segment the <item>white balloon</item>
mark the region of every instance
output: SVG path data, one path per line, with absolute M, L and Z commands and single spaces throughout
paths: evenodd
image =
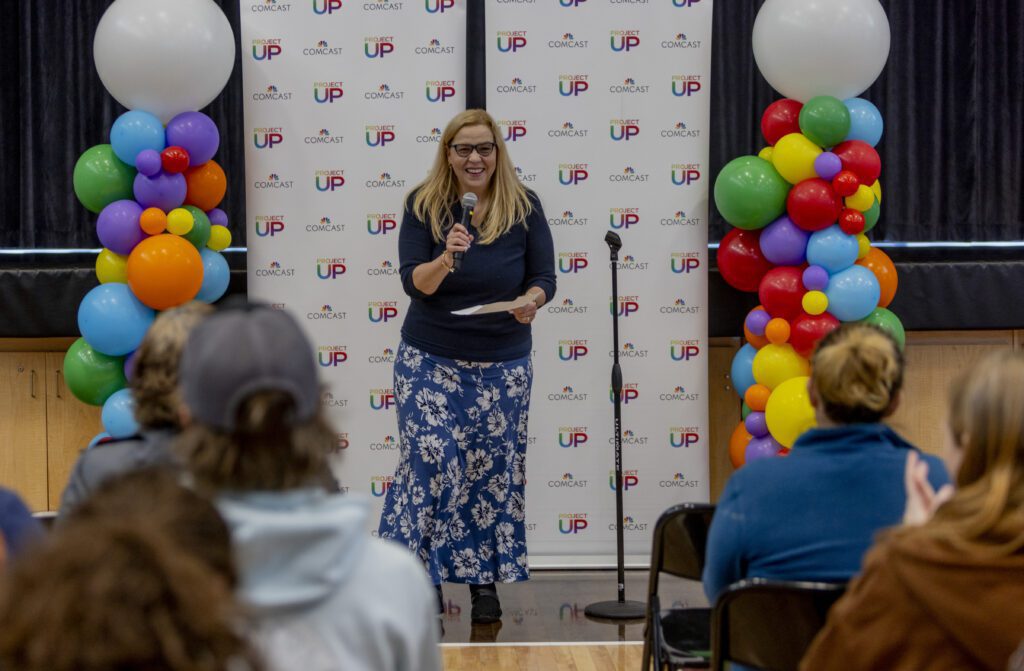
M 165 124 L 179 112 L 198 110 L 211 102 L 226 85 L 234 65 L 235 45 L 232 29 L 221 9 L 211 0 L 116 0 L 101 17 L 94 39 L 94 61 L 101 80 L 109 93 L 126 108 L 151 112 Z
M 890 29 L 885 12 L 877 0 L 766 0 L 756 18 L 752 34 L 753 51 L 758 68 L 771 86 L 784 96 L 804 102 L 817 95 L 831 95 L 841 100 L 859 95 L 877 79 L 887 60 L 890 46 Z

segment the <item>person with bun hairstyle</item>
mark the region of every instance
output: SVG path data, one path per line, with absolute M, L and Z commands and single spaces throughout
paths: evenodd
M 907 455 L 918 451 L 883 422 L 898 407 L 904 369 L 904 358 L 893 338 L 871 325 L 844 324 L 821 340 L 813 356 L 808 389 L 818 425 L 797 439 L 788 457 L 764 459 L 748 463 L 731 476 L 719 500 L 709 534 L 703 579 L 705 592 L 712 603 L 723 589 L 742 578 L 756 577 L 790 580 L 846 581 L 860 569 L 861 561 L 877 531 L 900 523 L 906 500 L 903 481 Z M 936 490 L 949 481 L 944 466 L 936 456 L 920 455 L 929 468 L 928 481 Z
M 956 476 L 956 489 L 935 490 L 930 477 L 931 463 L 908 457 L 906 471 L 907 505 L 903 526 L 886 533 L 866 557 L 863 570 L 830 612 L 828 621 L 800 666 L 809 671 L 889 669 L 895 671 L 1021 668 L 1010 661 L 1024 637 L 1024 355 L 1006 350 L 988 357 L 962 374 L 952 387 L 945 459 Z

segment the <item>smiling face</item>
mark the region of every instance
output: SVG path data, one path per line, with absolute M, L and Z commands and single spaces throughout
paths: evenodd
M 484 125 L 473 125 L 464 127 L 457 132 L 449 146 L 448 153 L 448 161 L 458 182 L 460 194 L 472 192 L 482 199 L 488 189 L 495 170 L 498 151 L 496 147 L 487 157 L 481 157 L 475 150 L 467 157 L 460 157 L 451 146 L 461 144 L 476 145 L 489 142 L 493 143 L 495 139 L 489 127 Z

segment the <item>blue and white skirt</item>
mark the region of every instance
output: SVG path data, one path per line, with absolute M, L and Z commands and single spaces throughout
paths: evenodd
M 399 463 L 386 497 L 379 528 L 379 536 L 404 544 L 423 561 L 434 583 L 450 582 L 476 584 L 523 581 L 529 577 L 525 536 L 525 465 L 529 400 L 533 373 L 530 357 L 489 364 L 458 361 L 426 353 L 402 341 L 399 347 L 394 368 L 394 385 L 401 444 Z

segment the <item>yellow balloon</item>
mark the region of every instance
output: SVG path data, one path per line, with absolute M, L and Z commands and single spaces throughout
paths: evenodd
M 221 251 L 230 245 L 232 236 L 228 228 L 221 225 L 212 225 L 210 231 L 210 236 L 206 246 L 213 251 Z
M 127 257 L 115 253 L 108 249 L 104 248 L 97 257 L 95 265 L 95 269 L 97 277 L 101 284 L 110 283 L 127 283 L 126 267 L 127 261 Z
M 882 199 L 882 191 L 880 181 L 876 179 L 876 180 L 870 187 L 875 196 L 880 204 Z
M 167 231 L 172 234 L 182 236 L 188 234 L 192 229 L 194 225 L 194 218 L 190 211 L 183 208 L 177 208 L 170 211 L 167 215 Z
M 807 314 L 814 315 L 819 315 L 826 311 L 828 307 L 828 299 L 825 293 L 817 290 L 806 292 L 802 299 L 802 307 Z
M 858 248 L 858 260 L 866 258 L 870 252 L 871 248 L 871 242 L 863 232 L 857 236 Z
M 818 177 L 814 167 L 814 161 L 822 152 L 821 148 L 800 133 L 791 133 L 780 138 L 774 146 L 770 161 L 783 178 L 790 183 L 795 184 L 806 179 Z
M 765 418 L 770 434 L 783 446 L 791 448 L 799 436 L 809 429 L 816 426 L 814 410 L 810 403 L 807 387 L 808 376 L 791 378 L 779 385 L 769 397 L 765 412 Z
M 845 199 L 846 206 L 857 210 L 863 212 L 871 208 L 874 202 L 874 193 L 870 187 L 861 184 L 853 195 Z
M 767 344 L 758 351 L 753 360 L 752 370 L 755 381 L 771 389 L 775 388 L 790 378 L 809 375 L 810 369 L 808 361 L 797 353 L 789 343 L 780 345 L 774 344 Z
M 758 152 L 757 156 L 762 159 L 771 162 L 772 157 L 773 153 L 773 146 L 766 146 Z

